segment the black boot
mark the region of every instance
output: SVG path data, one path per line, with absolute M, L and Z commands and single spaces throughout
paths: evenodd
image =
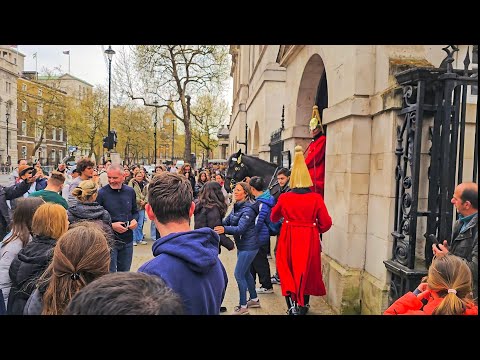
M 221 306 L 220 308 L 220 312 L 222 313 L 227 311 L 227 308 L 225 306 Z
M 310 306 L 309 304 L 305 304 L 305 306 L 299 306 L 299 315 L 306 315 L 308 313 Z

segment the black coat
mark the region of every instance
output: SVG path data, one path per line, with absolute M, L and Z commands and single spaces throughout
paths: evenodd
M 222 226 L 222 217 L 219 209 L 217 206 L 207 207 L 202 206 L 197 200 L 194 215 L 194 229 L 198 229 L 203 227 L 207 227 L 212 229 L 216 226 Z M 233 241 L 224 234 L 220 234 L 220 244 L 229 250 L 234 249 L 234 245 Z M 219 248 L 219 254 L 221 251 L 219 246 Z
M 4 237 L 8 233 L 11 222 L 11 217 L 10 210 L 6 202 L 8 200 L 12 200 L 16 198 L 20 197 L 27 192 L 31 185 L 25 181 L 21 181 L 21 182 L 15 185 L 8 187 L 4 187 L 0 185 L 0 242 Z
M 7 314 L 18 315 L 22 315 L 26 303 L 29 297 L 36 287 L 36 282 L 40 275 L 45 271 L 52 259 L 56 240 L 42 236 L 34 236 L 32 240 L 21 250 L 12 262 L 9 271 L 9 275 L 12 281 L 12 285 L 7 306 Z
M 67 210 L 68 219 L 71 225 L 72 224 L 82 221 L 92 221 L 96 223 L 101 227 L 110 243 L 114 241 L 114 234 L 111 227 L 111 217 L 107 210 L 104 209 L 104 207 L 96 202 L 77 202 L 77 204 L 72 206 Z

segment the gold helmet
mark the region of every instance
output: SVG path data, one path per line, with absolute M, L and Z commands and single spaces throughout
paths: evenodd
M 305 188 L 313 186 L 313 182 L 312 181 L 308 169 L 306 165 L 302 147 L 298 145 L 295 148 L 295 152 L 294 159 L 291 171 L 290 180 L 289 182 L 290 188 Z
M 323 129 L 323 127 L 318 109 L 318 106 L 314 105 L 316 106 L 313 106 L 312 117 L 309 123 L 309 127 L 310 131 L 314 131 L 318 126 L 320 128 L 322 133 L 324 132 Z

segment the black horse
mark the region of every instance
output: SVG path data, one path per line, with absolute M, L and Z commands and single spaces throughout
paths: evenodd
M 243 154 L 242 154 L 240 149 L 238 152 L 231 155 L 227 161 L 226 165 L 228 166 L 226 170 L 225 181 L 224 186 L 227 192 L 231 192 L 235 186 L 236 183 L 242 181 L 247 177 L 259 176 L 263 178 L 266 184 L 270 186 L 273 177 L 275 179 L 276 172 L 280 169 L 276 164 L 270 163 L 261 159 Z

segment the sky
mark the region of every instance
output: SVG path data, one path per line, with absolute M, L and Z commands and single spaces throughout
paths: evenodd
M 71 75 L 75 76 L 95 86 L 100 85 L 108 86 L 108 70 L 101 45 L 19 45 L 18 50 L 26 56 L 24 70 L 27 71 L 33 71 L 37 70 L 40 74 L 44 73 L 43 69 L 46 68 L 52 70 L 57 67 L 61 68 L 62 72 L 69 72 L 68 65 L 70 56 L 70 71 Z M 63 51 L 70 51 L 70 55 L 63 54 Z M 33 58 L 33 53 L 37 53 L 37 59 Z M 104 45 L 105 49 L 109 47 Z
M 33 71 L 37 70 L 40 74 L 44 74 L 44 67 L 52 71 L 59 66 L 63 72 L 70 72 L 70 74 L 88 82 L 94 86 L 101 85 L 108 86 L 108 67 L 104 53 L 101 45 L 18 45 L 18 50 L 25 55 L 24 66 L 24 71 Z M 233 81 L 230 77 L 229 85 L 229 89 L 226 94 L 225 99 L 231 107 L 232 102 Z M 112 49 L 118 51 L 122 45 L 112 45 Z M 33 58 L 33 53 L 37 53 L 37 59 Z M 69 51 L 70 55 L 63 54 L 64 51 Z M 104 49 L 108 49 L 108 45 L 104 45 Z M 70 56 L 70 71 L 68 69 Z M 112 62 L 115 63 L 115 55 Z

